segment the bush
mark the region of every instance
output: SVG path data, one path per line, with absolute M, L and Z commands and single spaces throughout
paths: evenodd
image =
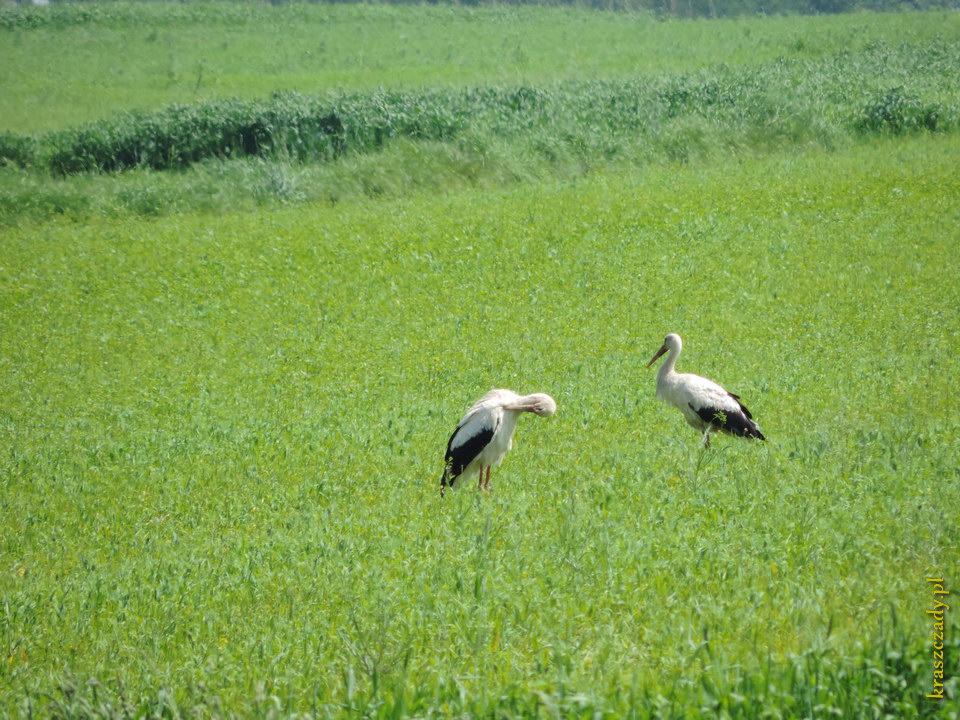
M 854 125 L 859 132 L 890 132 L 898 135 L 913 130 L 922 130 L 935 131 L 943 128 L 945 110 L 940 104 L 925 104 L 916 96 L 906 92 L 902 87 L 895 87 L 884 92 L 866 104 L 855 119 Z
M 20 136 L 5 132 L 0 134 L 0 167 L 11 165 L 16 165 L 23 168 L 33 165 L 37 154 L 37 145 L 34 138 L 27 136 Z

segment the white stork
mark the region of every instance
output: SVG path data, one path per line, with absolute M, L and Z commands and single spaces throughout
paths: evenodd
M 688 423 L 703 434 L 705 447 L 710 447 L 710 433 L 718 430 L 740 436 L 765 440 L 764 436 L 754 421 L 750 412 L 739 400 L 739 396 L 729 392 L 721 386 L 703 377 L 693 374 L 675 372 L 675 365 L 682 349 L 682 342 L 679 335 L 672 333 L 665 337 L 663 344 L 647 365 L 648 369 L 663 354 L 669 352 L 666 360 L 658 371 L 656 396 L 661 400 L 679 409 Z
M 492 389 L 469 409 L 460 421 L 449 440 L 445 457 L 445 470 L 440 482 L 441 498 L 447 486 L 454 487 L 458 480 L 479 472 L 478 487 L 491 487 L 490 472 L 493 465 L 499 465 L 512 446 L 512 439 L 520 412 L 531 412 L 542 417 L 549 417 L 556 412 L 556 403 L 551 396 L 541 393 L 521 396 L 507 389 Z M 484 483 L 484 469 L 486 469 L 486 479 Z

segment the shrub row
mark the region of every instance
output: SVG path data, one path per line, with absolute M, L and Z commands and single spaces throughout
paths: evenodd
M 846 133 L 901 133 L 917 130 L 942 131 L 958 127 L 958 107 L 940 102 L 941 87 L 960 87 L 960 48 L 938 45 L 922 48 L 876 45 L 861 53 L 845 53 L 819 61 L 780 60 L 752 70 L 715 69 L 696 73 L 658 78 L 570 83 L 545 87 L 477 88 L 375 92 L 318 97 L 282 93 L 260 101 L 229 100 L 172 106 L 153 112 L 126 114 L 34 139 L 0 134 L 0 162 L 46 165 L 55 174 L 120 171 L 133 168 L 178 169 L 209 158 L 281 157 L 299 161 L 328 161 L 343 154 L 374 152 L 392 138 L 448 140 L 471 128 L 500 137 L 590 138 L 599 141 L 644 133 L 655 140 L 680 117 L 693 116 L 714 127 L 717 135 L 742 136 L 747 128 L 764 137 L 804 123 L 826 124 Z
M 475 103 L 455 92 L 379 92 L 331 99 L 281 93 L 263 101 L 221 101 L 189 105 L 174 105 L 152 113 L 128 114 L 50 135 L 49 167 L 56 173 L 64 174 L 88 171 L 108 172 L 137 167 L 160 169 L 182 168 L 203 159 L 251 156 L 285 156 L 299 161 L 332 159 L 347 150 L 362 152 L 380 148 L 386 140 L 395 137 L 442 140 L 453 136 L 467 125 L 469 112 L 476 109 Z

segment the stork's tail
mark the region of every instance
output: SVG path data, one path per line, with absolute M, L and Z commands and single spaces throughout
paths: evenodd
M 749 431 L 744 436 L 754 438 L 764 441 L 767 440 L 760 430 L 758 426 L 753 421 L 749 421 Z
M 739 396 L 729 393 L 735 399 L 742 410 L 742 414 L 733 413 L 724 418 L 724 429 L 732 434 L 750 438 L 754 438 L 765 441 L 766 439 L 753 419 L 751 412 L 740 402 Z
M 733 435 L 749 438 L 753 438 L 761 440 L 766 440 L 756 423 L 751 419 L 739 413 L 731 413 L 725 417 L 726 421 L 721 429 Z
M 746 413 L 733 412 L 728 413 L 718 413 L 708 422 L 714 427 L 726 433 L 737 436 L 762 440 L 766 439 L 755 422 Z

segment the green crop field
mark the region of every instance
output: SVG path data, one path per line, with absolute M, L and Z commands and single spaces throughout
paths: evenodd
M 0 716 L 15 718 L 621 718 L 960 718 L 960 627 L 953 598 L 960 589 L 960 414 L 954 386 L 960 375 L 960 62 L 957 17 L 943 12 L 678 22 L 574 9 L 110 3 L 3 11 L 0 62 L 18 70 L 0 81 L 0 151 L 0 371 Z M 513 449 L 485 492 L 471 484 L 441 499 L 438 485 L 447 438 L 466 408 L 492 387 L 553 394 L 560 408 L 553 418 L 522 417 Z M 644 367 L 669 331 L 685 338 L 679 370 L 704 374 L 743 396 L 768 439 L 763 443 L 718 436 L 708 451 L 677 411 L 655 400 L 655 372 Z M 304 42 L 345 43 L 366 36 L 363 57 L 296 70 Z M 182 35 L 170 51 L 184 70 L 164 89 L 144 47 Z M 931 577 L 946 586 L 945 668 L 937 678 Z M 117 43 L 130 42 L 132 59 L 122 73 L 102 74 Z M 417 33 L 422 56 L 406 65 L 394 32 Z M 36 60 L 41 48 L 68 59 L 62 89 L 52 89 L 54 60 Z M 589 63 L 559 56 L 564 31 Z M 505 56 L 526 32 L 525 67 Z M 230 76 L 248 46 L 246 74 Z M 926 698 L 942 679 L 943 699 Z

